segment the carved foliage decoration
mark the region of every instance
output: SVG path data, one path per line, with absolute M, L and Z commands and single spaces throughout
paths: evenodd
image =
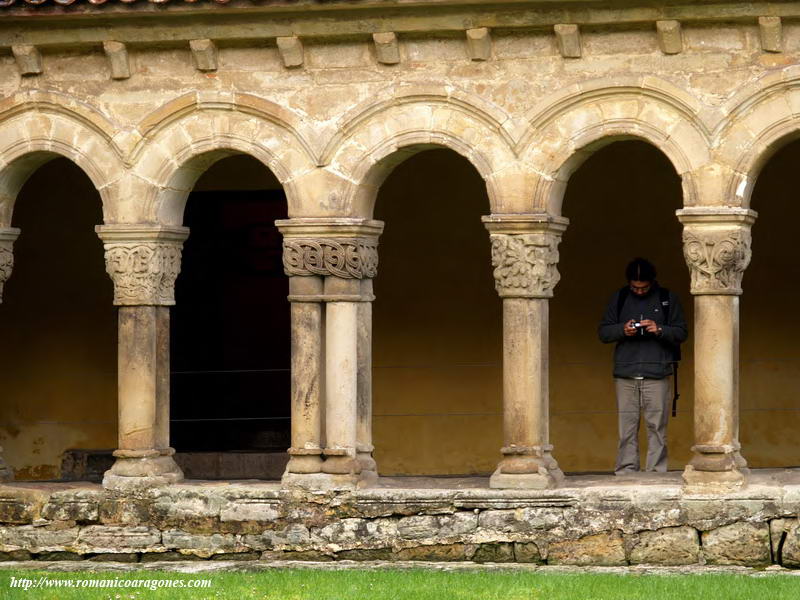
M 684 256 L 691 271 L 691 286 L 693 294 L 741 294 L 741 283 L 743 274 L 751 259 L 751 235 L 749 229 L 743 228 L 720 230 L 695 230 L 685 227 L 683 235 Z
M 558 245 L 561 237 L 551 234 L 491 234 L 492 260 L 496 289 L 501 297 L 516 297 L 547 298 L 552 297 L 554 288 L 560 279 L 557 264 L 559 260 Z
M 149 243 L 112 243 L 105 246 L 106 269 L 114 282 L 115 292 L 114 305 L 174 305 L 174 285 L 180 271 L 181 261 L 181 243 L 151 242 Z
M 363 238 L 342 239 L 338 238 L 322 239 L 307 239 L 285 238 L 283 244 L 283 261 L 285 273 L 290 276 L 308 276 L 312 275 L 333 276 L 349 279 L 374 278 L 377 274 L 378 260 L 377 241 Z
M 2 296 L 4 283 L 8 280 L 12 273 L 14 261 L 12 247 L 12 242 L 8 241 L 0 241 L 0 303 L 2 300 Z

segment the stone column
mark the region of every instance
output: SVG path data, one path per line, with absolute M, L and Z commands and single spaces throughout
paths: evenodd
M 688 488 L 700 491 L 723 491 L 740 487 L 745 483 L 746 462 L 741 456 L 738 436 L 739 422 L 739 301 L 742 277 L 751 257 L 751 226 L 758 214 L 749 209 L 718 207 L 693 207 L 675 212 L 684 226 L 683 237 L 684 255 L 691 274 L 691 292 L 694 296 L 695 318 L 694 326 L 695 362 L 694 438 L 693 455 L 682 476 Z
M 371 280 L 377 273 L 377 240 L 383 224 L 372 220 L 304 218 L 278 221 L 277 225 L 284 236 L 284 268 L 291 281 L 293 312 L 296 304 L 315 305 L 302 310 L 316 315 L 302 322 L 293 320 L 292 395 L 292 438 L 291 459 L 282 480 L 284 485 L 309 489 L 351 489 L 373 481 L 378 477 L 371 455 L 371 426 L 364 423 L 371 418 L 371 350 L 367 347 L 371 342 L 371 312 L 363 306 L 372 301 Z
M 5 283 L 11 275 L 13 268 L 14 261 L 13 254 L 13 244 L 20 234 L 19 228 L 0 228 L 0 303 L 2 303 L 3 288 Z M 3 450 L 0 446 L 0 482 L 11 481 L 13 478 L 13 472 L 7 465 L 2 457 Z
M 106 268 L 114 283 L 114 303 L 118 308 L 118 449 L 113 453 L 117 460 L 104 477 L 103 487 L 126 490 L 163 485 L 182 480 L 184 475 L 173 459 L 174 449 L 169 446 L 169 307 L 174 304 L 174 284 L 180 270 L 182 245 L 188 234 L 188 229 L 181 227 L 164 227 L 145 225 L 106 225 L 95 228 L 105 247 Z
M 557 270 L 559 241 L 569 221 L 565 218 L 539 214 L 524 215 L 493 215 L 482 218 L 490 233 L 495 285 L 503 303 L 503 382 L 504 438 L 503 457 L 490 480 L 490 487 L 540 489 L 556 487 L 563 481 L 563 474 L 551 454 L 552 448 L 549 442 L 549 350 L 548 346 L 549 302 L 560 276 Z

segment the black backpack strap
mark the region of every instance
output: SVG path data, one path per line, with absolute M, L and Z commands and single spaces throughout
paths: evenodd
M 621 315 L 622 309 L 627 298 L 630 289 L 626 286 L 620 289 L 617 295 L 617 302 L 616 321 L 619 322 Z

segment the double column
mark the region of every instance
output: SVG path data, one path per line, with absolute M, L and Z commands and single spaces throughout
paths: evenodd
M 174 304 L 174 285 L 180 270 L 182 245 L 189 232 L 187 228 L 141 225 L 105 225 L 95 228 L 105 247 L 106 270 L 114 282 L 114 303 L 118 307 L 118 449 L 113 452 L 117 460 L 103 478 L 104 487 L 124 490 L 163 485 L 183 480 L 183 474 L 173 458 L 175 452 L 169 443 L 169 398 L 170 376 L 169 341 L 169 307 Z
M 290 459 L 282 481 L 285 486 L 309 489 L 349 489 L 370 484 L 377 479 L 377 468 L 372 455 L 371 325 L 372 279 L 377 273 L 377 243 L 384 224 L 378 221 L 359 219 L 298 218 L 275 222 L 284 236 L 283 259 L 285 272 L 290 279 L 291 324 L 292 328 L 291 391 L 292 445 L 288 451 Z
M 503 457 L 490 480 L 490 487 L 541 489 L 556 487 L 563 479 L 563 475 L 551 453 L 552 447 L 549 442 L 549 371 L 548 358 L 549 300 L 560 277 L 557 268 L 559 243 L 568 223 L 567 218 L 538 214 L 520 215 L 493 215 L 482 218 L 490 233 L 495 285 L 503 303 L 503 382 L 504 446 L 501 450 Z
M 751 226 L 758 215 L 750 209 L 719 207 L 694 207 L 678 210 L 676 214 L 684 226 L 683 237 L 684 255 L 691 274 L 691 292 L 694 297 L 695 320 L 694 327 L 694 357 L 695 363 L 694 398 L 694 436 L 693 455 L 683 474 L 688 489 L 700 491 L 723 491 L 740 487 L 744 484 L 748 465 L 740 453 L 739 432 L 739 297 L 742 293 L 741 283 L 743 274 L 751 259 Z
M 18 228 L 7 227 L 5 228 L 0 228 L 0 303 L 2 303 L 3 287 L 5 283 L 11 275 L 14 263 L 13 252 L 13 244 L 19 236 L 20 232 Z M 3 459 L 2 454 L 3 450 L 0 446 L 0 482 L 9 481 L 13 479 L 13 472 L 7 465 Z

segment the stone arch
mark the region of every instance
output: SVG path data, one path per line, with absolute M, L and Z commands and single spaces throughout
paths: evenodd
M 490 182 L 493 174 L 517 162 L 511 138 L 500 122 L 460 100 L 456 102 L 449 98 L 429 96 L 420 100 L 419 96 L 391 103 L 380 103 L 354 116 L 352 122 L 343 123 L 341 135 L 333 139 L 323 155 L 323 160 L 329 169 L 341 174 L 349 183 L 343 203 L 344 216 L 366 216 L 372 214 L 377 189 L 395 166 L 413 154 L 427 149 L 442 147 L 453 150 L 468 160 L 486 181 Z M 494 187 L 487 182 L 487 188 L 492 206 L 496 204 Z
M 597 149 L 612 142 L 627 139 L 640 139 L 654 145 L 666 155 L 682 179 L 685 206 L 699 202 L 694 172 L 709 163 L 711 145 L 708 129 L 700 116 L 701 106 L 683 91 L 647 76 L 630 81 L 627 85 L 604 87 L 602 83 L 576 85 L 543 102 L 529 114 L 530 129 L 520 142 L 521 159 L 539 174 L 534 201 L 535 209 L 557 215 L 561 213 L 563 196 L 569 176 Z
M 247 154 L 257 159 L 272 172 L 284 187 L 291 214 L 297 210 L 299 201 L 294 180 L 316 169 L 316 163 L 312 152 L 299 134 L 285 123 L 278 123 L 250 113 L 216 108 L 199 108 L 195 106 L 184 115 L 168 122 L 165 126 L 150 128 L 147 136 L 134 152 L 135 161 L 132 168 L 133 185 L 143 185 L 144 202 L 138 206 L 131 206 L 126 212 L 127 218 L 136 221 L 176 225 L 181 223 L 186 200 L 197 179 L 213 163 L 231 154 Z
M 123 177 L 124 169 L 118 150 L 101 127 L 90 127 L 81 119 L 70 116 L 67 111 L 53 112 L 33 106 L 0 112 L 0 227 L 10 226 L 14 204 L 18 193 L 22 186 L 38 167 L 59 156 L 68 158 L 85 172 L 99 192 L 103 205 L 104 220 L 108 221 L 114 212 L 113 199 L 110 189 Z
M 777 151 L 790 142 L 800 137 L 800 67 L 795 66 L 764 76 L 732 97 L 722 109 L 726 116 L 718 125 L 715 131 L 716 141 L 715 158 L 727 175 L 727 180 L 723 190 L 725 201 L 735 206 L 748 207 L 753 189 L 758 176 L 765 164 Z

